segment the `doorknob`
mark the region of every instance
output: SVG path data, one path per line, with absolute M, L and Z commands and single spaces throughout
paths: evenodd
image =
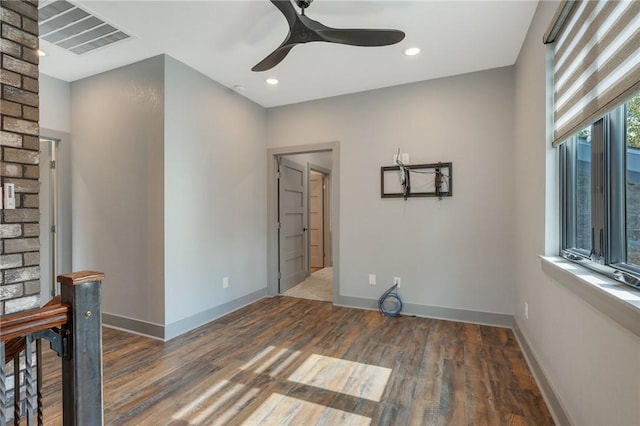
M 308 229 L 309 228 L 303 227 L 303 232 L 306 232 Z

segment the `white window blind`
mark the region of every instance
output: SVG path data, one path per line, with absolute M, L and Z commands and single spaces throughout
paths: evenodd
M 601 0 L 599 1 L 568 1 L 561 4 L 555 19 L 545 37 L 545 43 L 554 43 L 554 132 L 553 146 L 557 146 L 579 130 L 595 121 L 606 113 L 622 103 L 640 89 L 640 0 L 617 1 Z

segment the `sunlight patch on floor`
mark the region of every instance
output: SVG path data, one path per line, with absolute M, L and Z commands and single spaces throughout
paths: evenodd
M 361 398 L 379 402 L 381 398 L 392 371 L 388 368 L 350 361 L 314 354 L 312 354 L 287 380 Z
M 260 425 L 312 425 L 316 424 L 366 426 L 370 425 L 371 419 L 367 417 L 332 408 L 279 394 L 274 393 L 257 408 L 248 419 L 242 423 L 247 426 Z

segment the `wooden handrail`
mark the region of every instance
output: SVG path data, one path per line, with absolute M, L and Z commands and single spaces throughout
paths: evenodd
M 57 303 L 50 303 L 39 309 L 3 316 L 0 320 L 0 341 L 7 342 L 14 339 L 26 336 L 32 333 L 56 327 L 60 327 L 68 322 L 70 318 L 69 313 L 70 309 L 68 305 L 62 304 L 58 301 Z

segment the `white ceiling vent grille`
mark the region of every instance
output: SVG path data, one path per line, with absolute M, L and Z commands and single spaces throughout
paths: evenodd
M 40 38 L 77 54 L 81 54 L 127 39 L 129 35 L 96 17 L 75 5 L 65 0 L 56 0 L 52 2 L 41 2 L 39 9 L 39 24 Z

